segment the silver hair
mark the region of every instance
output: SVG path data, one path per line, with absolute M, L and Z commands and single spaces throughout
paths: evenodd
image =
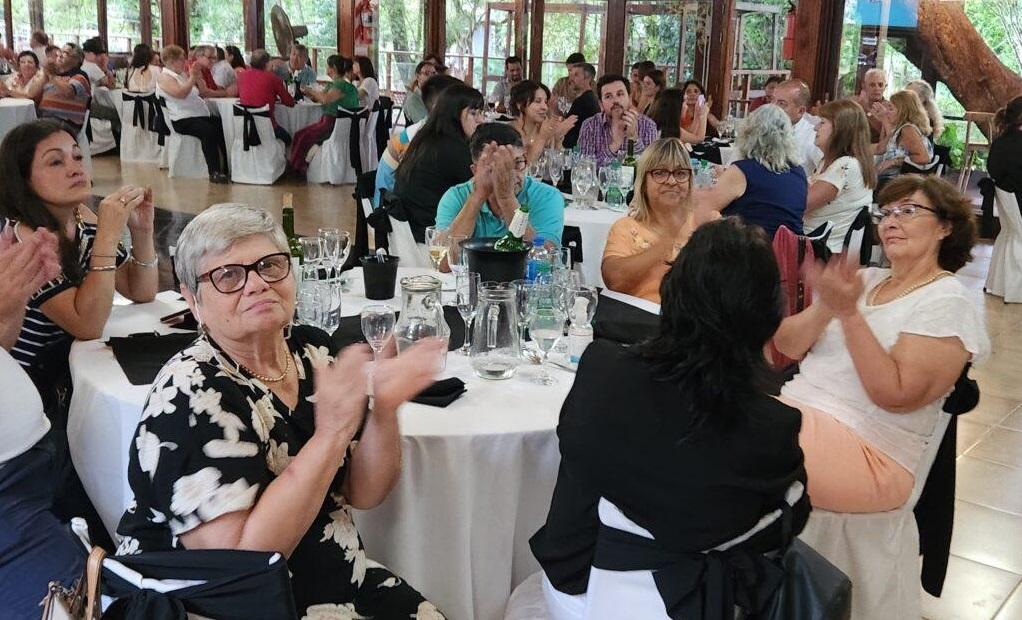
M 795 165 L 798 159 L 791 122 L 787 114 L 778 105 L 768 104 L 755 109 L 740 125 L 736 137 L 736 144 L 740 158 L 756 160 L 772 172 L 782 172 Z
M 796 78 L 791 78 L 778 84 L 777 88 L 792 88 L 796 96 L 793 102 L 795 105 L 808 107 L 810 103 L 811 94 L 807 84 L 803 80 Z
M 174 255 L 175 272 L 182 285 L 193 295 L 197 294 L 200 263 L 208 256 L 223 253 L 239 240 L 258 235 L 263 235 L 273 242 L 280 251 L 288 253 L 288 242 L 282 228 L 266 210 L 239 203 L 225 203 L 212 206 L 201 213 L 185 226 L 178 239 Z
M 880 74 L 884 79 L 884 83 L 888 85 L 888 78 L 886 72 L 881 68 L 874 67 L 866 71 L 863 76 L 863 81 L 868 80 L 871 75 L 875 75 Z

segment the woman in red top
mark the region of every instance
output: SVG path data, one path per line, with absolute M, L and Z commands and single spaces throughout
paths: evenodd
M 287 145 L 291 144 L 291 137 L 286 130 L 278 126 L 274 115 L 275 105 L 278 101 L 286 106 L 293 106 L 295 101 L 280 78 L 267 69 L 270 58 L 269 54 L 264 50 L 255 50 L 252 54 L 249 69 L 237 73 L 237 80 L 239 99 L 240 104 L 247 107 L 260 107 L 268 105 L 270 118 L 276 137 Z

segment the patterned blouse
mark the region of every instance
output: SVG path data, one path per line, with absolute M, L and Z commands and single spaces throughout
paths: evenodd
M 162 368 L 150 391 L 130 451 L 128 477 L 135 499 L 119 523 L 118 531 L 123 537 L 118 554 L 180 549 L 179 536 L 224 514 L 251 509 L 269 484 L 282 473 L 314 433 L 313 360 L 331 359 L 336 348 L 327 334 L 311 327 L 295 327 L 287 343 L 299 377 L 298 405 L 291 411 L 267 386 L 236 364 L 211 339 L 201 336 Z M 310 619 L 393 618 L 444 619 L 443 615 L 408 584 L 377 562 L 368 559 L 341 488 L 348 471 L 347 460 L 358 441 L 353 441 L 315 520 L 288 560 L 295 601 L 300 615 Z

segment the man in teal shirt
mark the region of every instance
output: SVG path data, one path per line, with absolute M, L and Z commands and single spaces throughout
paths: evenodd
M 521 135 L 509 125 L 500 123 L 488 123 L 479 126 L 471 138 L 470 149 L 474 163 L 472 167 L 474 176 L 470 181 L 451 187 L 442 197 L 437 207 L 436 223 L 437 229 L 448 229 L 452 235 L 465 235 L 471 237 L 502 237 L 508 230 L 508 225 L 520 204 L 527 204 L 529 209 L 529 226 L 525 238 L 529 243 L 536 235 L 555 245 L 560 245 L 564 222 L 564 199 L 557 189 L 525 175 L 527 164 Z

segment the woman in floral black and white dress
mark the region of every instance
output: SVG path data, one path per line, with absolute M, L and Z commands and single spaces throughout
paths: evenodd
M 431 383 L 443 344 L 427 341 L 396 358 L 379 361 L 371 373 L 375 406 L 366 414 L 370 356 L 365 348 L 351 347 L 338 354 L 328 335 L 313 328 L 289 327 L 294 311 L 295 288 L 285 236 L 267 212 L 252 207 L 226 206 L 206 210 L 185 227 L 177 245 L 176 268 L 187 302 L 203 328 L 203 335 L 164 366 L 154 383 L 130 450 L 129 479 L 136 500 L 120 521 L 121 553 L 189 548 L 221 548 L 274 551 L 287 555 L 295 601 L 301 616 L 316 619 L 377 618 L 443 619 L 443 615 L 408 584 L 366 556 L 349 508 L 367 509 L 379 505 L 393 487 L 400 469 L 400 440 L 396 417 L 397 406 Z

